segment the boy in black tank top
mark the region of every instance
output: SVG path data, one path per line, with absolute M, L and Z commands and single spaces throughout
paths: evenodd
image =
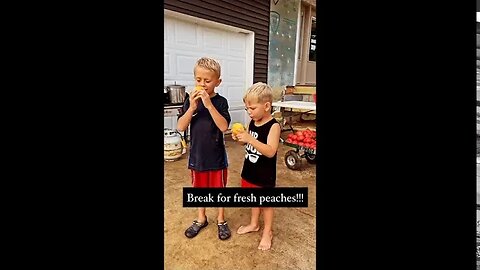
M 280 126 L 275 119 L 271 116 L 271 112 L 273 97 L 271 87 L 264 83 L 258 82 L 251 86 L 247 91 L 243 99 L 248 113 L 251 119 L 246 131 L 235 135 L 232 132 L 232 138 L 246 144 L 246 151 L 243 169 L 241 174 L 242 180 L 242 187 L 275 187 L 276 183 L 276 168 L 277 152 L 281 130 Z M 237 233 L 242 234 L 259 231 L 259 221 L 260 213 L 263 212 L 264 224 L 264 228 L 258 249 L 265 250 L 270 249 L 273 237 L 273 218 L 274 212 L 272 207 L 257 208 L 252 208 L 252 213 L 250 223 L 239 227 Z

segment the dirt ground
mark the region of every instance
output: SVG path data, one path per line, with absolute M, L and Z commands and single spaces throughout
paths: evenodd
M 216 222 L 217 210 L 213 208 L 207 208 L 206 213 L 209 223 L 195 238 L 189 239 L 183 233 L 197 216 L 197 208 L 182 208 L 182 187 L 190 187 L 190 173 L 187 167 L 188 152 L 176 161 L 164 162 L 164 206 L 164 265 L 165 269 L 181 270 L 200 269 L 260 269 L 264 270 L 273 269 L 315 269 L 316 261 L 316 188 L 315 177 L 316 165 L 307 163 L 305 159 L 300 170 L 296 171 L 288 169 L 285 164 L 284 155 L 291 148 L 280 144 L 277 157 L 277 187 L 308 187 L 308 208 L 275 208 L 273 231 L 274 235 L 271 251 L 262 251 L 257 249 L 261 236 L 262 228 L 258 232 L 241 235 L 236 234 L 237 229 L 240 225 L 249 223 L 250 213 L 250 208 L 225 208 L 225 217 L 232 232 L 232 237 L 224 241 L 218 239 Z M 244 158 L 244 148 L 226 135 L 226 146 L 229 164 L 228 187 L 239 187 L 241 170 Z M 259 223 L 263 226 L 262 216 Z

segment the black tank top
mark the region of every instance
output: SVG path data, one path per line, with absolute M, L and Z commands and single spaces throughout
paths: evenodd
M 276 169 L 277 153 L 271 158 L 266 157 L 256 150 L 251 144 L 247 144 L 245 149 L 246 149 L 244 164 L 241 175 L 242 178 L 253 184 L 264 187 L 275 187 L 276 183 Z M 261 126 L 255 126 L 254 121 L 251 121 L 249 125 L 249 133 L 260 142 L 266 144 L 268 135 L 272 125 L 278 122 L 274 118 Z

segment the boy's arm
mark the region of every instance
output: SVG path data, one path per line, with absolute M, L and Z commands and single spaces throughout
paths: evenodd
M 177 123 L 177 129 L 180 133 L 181 132 L 185 131 L 190 123 L 193 116 L 195 112 L 190 105 L 189 100 L 187 99 L 184 104 L 183 109 L 184 113 L 178 118 Z
M 220 114 L 212 104 L 212 105 L 207 108 L 211 115 L 214 122 L 219 129 L 223 132 L 225 132 L 228 128 L 228 123 L 226 119 Z
M 280 126 L 278 123 L 274 123 L 276 124 L 273 124 L 269 132 L 267 139 L 267 144 L 262 143 L 256 139 L 250 136 L 251 140 L 250 138 L 249 143 L 258 151 L 263 155 L 268 157 L 271 158 L 276 154 L 278 148 L 280 136 Z
M 228 103 L 225 99 L 220 102 L 217 104 L 218 108 L 218 111 L 217 109 L 213 104 L 207 94 L 207 98 L 202 98 L 205 107 L 209 112 L 212 117 L 213 120 L 216 125 L 221 131 L 221 132 L 225 132 L 228 128 L 229 124 L 231 120 L 230 115 L 228 109 Z
M 185 131 L 190 123 L 193 116 L 194 112 L 191 108 L 187 108 L 189 109 L 178 119 L 177 124 L 177 129 L 180 133 L 181 132 Z

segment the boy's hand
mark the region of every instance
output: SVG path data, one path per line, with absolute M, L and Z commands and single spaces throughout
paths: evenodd
M 195 98 L 197 100 L 201 98 L 202 101 L 205 107 L 205 108 L 209 109 L 213 107 L 213 105 L 212 103 L 209 94 L 204 90 L 200 90 L 202 91 L 199 91 Z
M 251 143 L 251 141 L 255 140 L 248 132 L 244 131 L 244 132 L 239 133 L 235 136 L 239 142 L 250 143 Z M 234 135 L 232 133 L 232 139 Z
M 198 94 L 201 92 L 199 91 L 193 91 L 189 97 L 190 107 L 193 111 L 197 110 L 198 105 L 198 101 L 199 97 Z

